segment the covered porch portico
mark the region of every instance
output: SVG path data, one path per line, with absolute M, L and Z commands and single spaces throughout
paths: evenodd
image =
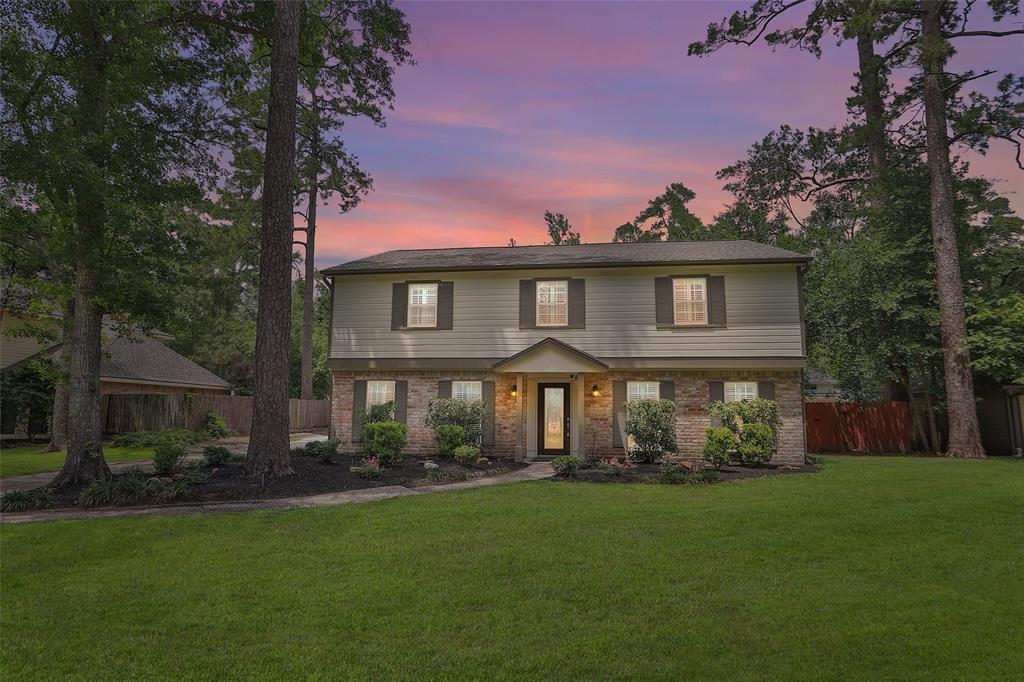
M 588 395 L 591 399 L 602 392 L 597 384 L 588 384 L 586 376 L 607 372 L 608 365 L 594 357 L 556 339 L 549 337 L 494 365 L 494 372 L 515 377 L 516 433 L 515 457 L 519 460 L 543 459 L 561 455 L 582 456 L 586 450 L 584 439 L 585 413 Z

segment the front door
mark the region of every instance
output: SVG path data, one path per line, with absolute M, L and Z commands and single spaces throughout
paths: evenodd
M 539 383 L 538 388 L 538 417 L 539 437 L 538 450 L 541 455 L 561 455 L 569 453 L 570 445 L 570 411 L 569 407 L 570 385 L 566 383 Z

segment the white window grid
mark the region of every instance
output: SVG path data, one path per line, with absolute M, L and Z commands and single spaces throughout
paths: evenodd
M 437 283 L 409 284 L 408 313 L 408 327 L 437 327 L 437 299 L 438 287 Z
M 368 380 L 367 383 L 367 393 L 366 391 L 367 408 L 371 407 L 375 405 L 380 405 L 395 400 L 395 381 Z
M 536 285 L 536 326 L 566 326 L 568 322 L 568 280 L 558 280 L 556 281 L 539 281 Z
M 702 325 L 707 323 L 707 303 L 706 278 L 673 278 L 673 295 L 674 325 Z
M 725 402 L 733 402 L 756 399 L 758 397 L 757 382 L 724 382 L 724 398 Z
M 478 381 L 452 381 L 452 397 L 457 400 L 464 400 L 469 401 L 482 399 L 482 382 Z
M 627 401 L 648 399 L 658 400 L 660 395 L 660 386 L 658 381 L 631 381 L 627 383 Z

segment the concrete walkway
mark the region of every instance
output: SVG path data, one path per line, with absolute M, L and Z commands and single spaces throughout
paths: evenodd
M 554 471 L 548 462 L 537 462 L 516 471 L 454 483 L 409 488 L 402 486 L 388 486 L 299 497 L 259 500 L 215 502 L 147 507 L 115 508 L 89 511 L 74 509 L 1 514 L 0 519 L 1 523 L 21 523 L 42 521 L 95 519 L 121 517 L 155 516 L 162 517 L 210 513 L 321 507 L 369 502 L 400 497 L 515 483 L 545 479 L 554 476 Z
M 0 493 L 21 490 L 28 490 L 40 487 L 48 483 L 55 477 L 56 471 L 50 471 L 30 475 L 16 476 L 0 479 Z M 186 451 L 185 462 L 200 461 L 203 457 L 203 451 L 206 446 L 213 445 L 219 445 L 225 447 L 234 454 L 245 455 L 248 447 L 248 437 L 233 437 L 210 443 L 203 443 L 199 445 L 189 447 Z M 151 458 L 117 463 L 108 465 L 112 472 L 117 473 L 126 471 L 132 468 L 138 468 L 147 473 L 154 472 Z M 306 443 L 319 440 L 326 440 L 326 435 L 303 432 L 298 432 L 290 435 L 290 444 L 292 448 L 304 447 Z

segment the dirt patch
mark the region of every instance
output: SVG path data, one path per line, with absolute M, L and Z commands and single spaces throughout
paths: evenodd
M 580 469 L 571 477 L 558 475 L 555 480 L 566 480 L 580 482 L 603 483 L 656 483 L 667 482 L 662 480 L 662 466 L 657 463 L 638 463 L 627 466 L 613 466 L 592 465 Z M 711 472 L 701 479 L 680 480 L 672 482 L 688 483 L 710 483 L 732 481 L 776 475 L 785 475 L 818 472 L 817 465 L 805 465 L 798 467 L 779 467 L 770 465 L 762 468 L 750 468 L 734 466 L 726 466 L 718 470 L 704 468 L 701 472 Z M 679 471 L 684 478 L 691 470 L 684 466 L 680 466 Z
M 194 468 L 207 475 L 205 480 L 188 486 L 184 493 L 174 499 L 174 503 L 251 500 L 285 498 L 390 486 L 412 487 L 454 482 L 496 475 L 524 468 L 526 464 L 503 459 L 493 460 L 485 465 L 466 467 L 449 460 L 406 457 L 401 464 L 382 468 L 379 478 L 364 478 L 349 469 L 362 458 L 338 455 L 333 463 L 327 464 L 314 457 L 292 457 L 292 463 L 295 475 L 262 482 L 248 478 L 245 473 L 244 462 L 233 462 L 213 467 L 198 465 Z M 83 485 L 55 491 L 54 501 L 57 508 L 76 507 Z M 437 468 L 429 469 L 423 465 L 429 461 L 437 464 Z M 149 506 L 155 503 L 148 501 L 144 505 Z

